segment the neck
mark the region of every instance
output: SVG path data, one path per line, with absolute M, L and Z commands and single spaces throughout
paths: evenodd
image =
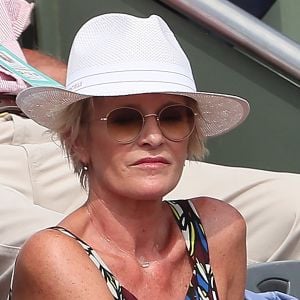
M 94 227 L 99 236 L 105 243 L 109 243 L 110 247 L 114 247 L 117 252 L 119 250 L 127 255 L 135 257 L 139 261 L 144 261 L 146 265 L 150 261 L 155 261 L 161 259 L 168 248 L 170 239 L 174 233 L 174 226 L 171 226 L 174 222 L 172 214 L 167 205 L 161 201 L 126 201 L 126 206 L 121 204 L 122 210 L 118 209 L 120 207 L 111 201 L 108 203 L 101 199 L 97 198 L 90 198 L 86 204 L 87 212 L 89 216 L 92 227 Z

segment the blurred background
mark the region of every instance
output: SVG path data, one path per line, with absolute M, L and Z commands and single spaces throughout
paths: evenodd
M 299 0 L 219 0 L 160 1 L 148 0 L 35 0 L 36 5 L 32 25 L 23 36 L 22 43 L 24 47 L 36 48 L 67 61 L 70 46 L 76 32 L 82 24 L 92 17 L 104 13 L 121 12 L 143 17 L 156 14 L 164 18 L 175 33 L 191 62 L 198 90 L 234 94 L 248 99 L 251 106 L 251 112 L 244 124 L 225 135 L 208 140 L 209 155 L 206 161 L 224 165 L 249 167 L 268 170 L 283 171 L 300 173 L 300 92 L 299 88 L 300 78 L 300 19 L 298 15 L 300 8 Z

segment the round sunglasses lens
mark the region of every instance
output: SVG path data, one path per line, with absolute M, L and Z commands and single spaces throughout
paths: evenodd
M 141 114 L 137 110 L 130 108 L 119 108 L 114 110 L 108 115 L 107 120 L 107 125 L 108 131 L 111 137 L 117 141 L 121 143 L 128 143 L 133 141 L 137 137 L 141 130 L 143 125 L 143 118 Z
M 159 122 L 161 130 L 165 137 L 173 141 L 180 141 L 190 136 L 194 128 L 195 122 L 195 118 L 194 113 L 192 109 L 186 106 L 180 105 L 173 105 L 168 107 L 167 107 L 162 110 L 159 115 Z

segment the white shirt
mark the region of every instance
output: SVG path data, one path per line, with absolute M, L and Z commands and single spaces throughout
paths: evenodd
M 33 8 L 33 4 L 30 4 L 24 0 L 0 0 L 0 44 L 4 46 L 17 55 L 21 58 L 25 60 L 25 58 L 19 45 L 17 40 L 21 34 L 27 27 L 30 23 L 30 18 L 31 12 Z M 21 90 L 27 87 L 23 81 L 0 66 L 0 93 L 17 94 Z

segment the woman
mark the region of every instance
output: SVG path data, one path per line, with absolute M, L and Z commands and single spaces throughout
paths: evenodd
M 13 285 L 12 299 L 224 299 L 243 299 L 245 284 L 246 254 L 245 247 L 245 223 L 237 211 L 221 201 L 204 197 L 182 201 L 164 202 L 163 197 L 175 187 L 180 178 L 186 159 L 201 159 L 205 153 L 204 143 L 205 137 L 223 133 L 235 127 L 245 119 L 249 111 L 248 102 L 238 97 L 197 92 L 188 60 L 166 23 L 158 15 L 144 19 L 122 14 L 108 14 L 94 18 L 86 23 L 76 35 L 70 54 L 66 89 L 51 87 L 30 88 L 18 95 L 17 103 L 26 114 L 39 123 L 51 129 L 59 135 L 65 148 L 84 187 L 88 188 L 89 194 L 86 204 L 71 214 L 56 227 L 44 230 L 31 237 L 24 246 L 17 260 Z

